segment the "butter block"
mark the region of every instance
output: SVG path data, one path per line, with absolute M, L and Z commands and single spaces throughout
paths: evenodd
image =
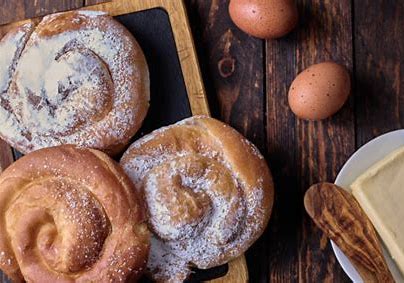
M 394 260 L 402 273 L 404 274 L 404 147 L 392 153 L 385 158 L 374 165 L 358 178 L 351 186 L 353 194 L 370 219 L 386 246 L 391 256 Z

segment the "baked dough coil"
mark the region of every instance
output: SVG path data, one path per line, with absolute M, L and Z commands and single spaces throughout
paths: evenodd
M 144 54 L 133 36 L 118 22 L 103 13 L 90 11 L 77 11 L 50 15 L 43 18 L 37 25 L 33 22 L 29 22 L 10 31 L 0 42 L 0 136 L 24 154 L 40 148 L 65 144 L 74 144 L 99 149 L 112 154 L 119 152 L 128 142 L 140 127 L 146 115 L 149 103 L 149 76 Z
M 39 150 L 22 157 L 3 172 L 0 177 L 0 268 L 15 282 L 122 282 L 139 278 L 146 266 L 150 243 L 150 233 L 147 227 L 142 206 L 134 193 L 133 185 L 120 167 L 106 155 L 100 151 L 69 146 L 60 146 Z
M 151 276 L 159 282 L 180 282 L 187 278 L 191 271 L 191 267 L 206 269 L 223 264 L 239 256 L 250 247 L 255 240 L 262 234 L 270 217 L 273 201 L 273 185 L 271 175 L 265 161 L 256 148 L 232 128 L 214 119 L 200 116 L 196 116 L 182 121 L 174 125 L 157 130 L 132 144 L 119 162 L 140 191 L 147 205 L 149 227 L 153 233 L 148 269 Z

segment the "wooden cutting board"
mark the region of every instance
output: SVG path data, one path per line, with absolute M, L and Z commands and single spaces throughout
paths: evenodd
M 141 130 L 135 139 L 159 127 L 170 124 L 192 115 L 210 115 L 207 99 L 193 40 L 183 0 L 122 0 L 124 1 L 109 2 L 85 7 L 81 9 L 104 11 L 113 16 L 130 30 L 139 42 L 143 49 L 149 65 L 151 78 L 151 107 L 148 115 Z M 228 266 L 205 271 L 196 271 L 193 281 L 199 281 L 209 278 L 221 277 L 207 281 L 216 283 L 227 282 L 243 283 L 248 282 L 248 272 L 245 257 L 241 256 L 235 260 L 229 263 Z M 22 155 L 7 145 L 4 141 L 0 140 L 0 172 Z M 0 38 L 11 28 L 25 22 L 25 20 L 0 26 Z M 0 275 L 0 282 L 7 282 L 2 280 Z

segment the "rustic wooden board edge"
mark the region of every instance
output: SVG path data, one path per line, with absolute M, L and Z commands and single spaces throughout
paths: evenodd
M 206 115 L 210 116 L 210 112 L 197 56 L 195 47 L 192 36 L 185 5 L 184 0 L 143 0 L 139 1 L 129 0 L 123 0 L 121 1 L 109 2 L 78 8 L 82 10 L 89 10 L 104 11 L 112 16 L 116 16 L 156 8 L 164 9 L 168 13 L 173 33 L 179 59 L 186 87 L 191 109 L 192 115 Z M 215 283 L 224 283 L 229 282 L 240 283 L 244 283 L 248 282 L 248 270 L 244 254 L 230 262 L 228 271 L 225 276 L 209 281 Z M 20 25 L 29 20 L 24 20 L 16 22 L 2 25 L 0 27 L 5 29 Z M 6 164 L 1 165 L 5 167 L 0 167 L 0 172 L 11 163 L 8 159 Z M 5 146 L 4 152 L 12 152 L 9 147 Z
M 80 8 L 82 9 L 102 11 L 106 11 L 113 16 L 121 15 L 144 10 L 156 8 L 164 9 L 168 14 L 172 28 L 183 75 L 190 103 L 191 109 L 193 115 L 210 115 L 208 104 L 197 57 L 194 43 L 192 37 L 184 2 L 181 0 L 145 0 L 139 1 L 123 0 L 125 1 L 108 2 Z

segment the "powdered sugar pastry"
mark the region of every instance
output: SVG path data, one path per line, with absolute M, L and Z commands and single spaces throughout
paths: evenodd
M 149 216 L 149 227 L 154 232 L 148 266 L 150 274 L 158 281 L 181 282 L 189 276 L 192 265 L 204 269 L 225 263 L 243 253 L 260 234 L 265 226 L 271 209 L 267 204 L 272 194 L 272 186 L 269 173 L 261 155 L 254 146 L 229 127 L 213 119 L 200 116 L 186 119 L 174 125 L 160 129 L 135 142 L 122 157 L 121 164 L 142 194 L 147 204 Z M 235 146 L 241 146 L 237 154 L 243 156 L 242 165 L 259 163 L 251 179 L 246 176 L 255 170 L 239 169 L 234 155 L 227 152 L 226 147 L 230 147 L 229 140 L 223 139 L 210 129 L 212 123 L 225 137 L 231 137 Z
M 127 142 L 135 133 L 146 115 L 149 100 L 148 71 L 142 51 L 131 35 L 116 21 L 105 14 L 85 11 L 63 13 L 47 16 L 36 26 L 32 23 L 27 23 L 10 32 L 0 43 L 0 136 L 24 153 L 37 149 L 62 144 L 76 144 L 112 152 L 115 145 Z

